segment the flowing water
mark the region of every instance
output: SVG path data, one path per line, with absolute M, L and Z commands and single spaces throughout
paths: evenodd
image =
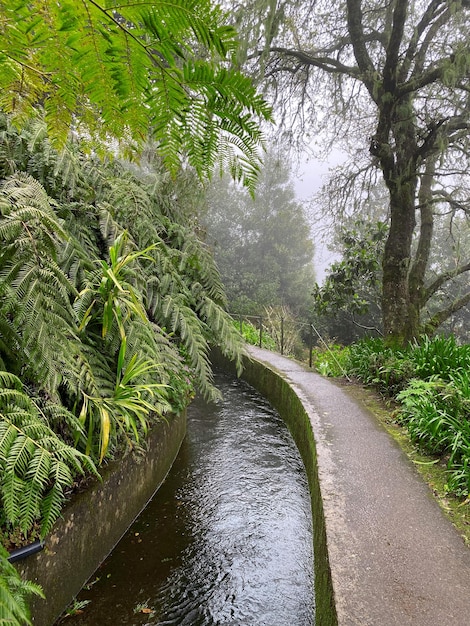
M 188 433 L 177 459 L 165 483 L 79 596 L 78 602 L 90 601 L 82 612 L 63 621 L 67 624 L 91 626 L 148 625 L 208 626 L 226 624 L 249 626 L 312 626 L 314 621 L 312 533 L 308 486 L 299 454 L 287 429 L 278 415 L 260 395 L 243 382 L 218 373 L 216 383 L 225 398 L 216 405 L 197 400 L 189 408 Z

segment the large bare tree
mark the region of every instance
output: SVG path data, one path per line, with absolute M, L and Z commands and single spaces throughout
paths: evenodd
M 422 312 L 429 299 L 449 281 L 470 269 L 468 261 L 430 280 L 428 272 L 432 247 L 434 216 L 437 210 L 466 211 L 470 207 L 467 172 L 469 151 L 470 103 L 470 2 L 466 0 L 346 0 L 333 3 L 329 0 L 302 2 L 295 0 L 253 0 L 239 21 L 239 28 L 248 33 L 247 60 L 259 70 L 267 88 L 275 98 L 283 127 L 293 134 L 320 131 L 327 132 L 331 141 L 345 141 L 356 148 L 362 146 L 367 149 L 368 164 L 358 171 L 374 168 L 380 173 L 388 193 L 390 229 L 383 259 L 383 326 L 388 341 L 401 344 L 427 330 L 433 330 L 447 317 L 470 301 L 469 291 L 424 322 Z

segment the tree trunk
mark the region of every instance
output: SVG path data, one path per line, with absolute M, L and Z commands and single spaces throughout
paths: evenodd
M 418 244 L 413 263 L 409 275 L 410 310 L 414 321 L 414 326 L 421 327 L 421 310 L 425 303 L 427 298 L 425 286 L 425 277 L 430 255 L 434 225 L 434 217 L 432 205 L 432 186 L 434 178 L 436 161 L 437 156 L 430 156 L 426 163 L 424 171 L 421 176 L 418 200 L 420 216 L 419 235 Z
M 387 343 L 395 345 L 404 345 L 419 333 L 419 320 L 414 314 L 409 289 L 409 273 L 412 238 L 415 226 L 414 199 L 414 186 L 411 182 L 390 193 L 390 206 L 391 218 L 389 235 L 385 247 L 383 261 L 383 290 L 382 303 L 384 334 Z
M 419 312 L 414 305 L 414 300 L 410 295 L 409 277 L 410 273 L 413 235 L 416 224 L 415 209 L 415 202 L 418 178 L 417 165 L 417 145 L 414 124 L 414 115 L 410 98 L 397 99 L 390 106 L 386 97 L 380 115 L 376 140 L 379 144 L 378 153 L 384 177 L 390 196 L 390 229 L 384 252 L 383 263 L 383 315 L 384 335 L 388 344 L 403 345 L 418 335 L 420 323 Z

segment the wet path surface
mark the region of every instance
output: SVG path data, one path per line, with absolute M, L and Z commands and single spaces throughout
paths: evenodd
M 402 450 L 368 410 L 348 394 L 348 390 L 313 372 L 303 365 L 266 350 L 250 347 L 250 353 L 255 359 L 283 377 L 301 400 L 312 425 L 315 438 L 330 565 L 340 626 L 468 626 L 470 622 L 470 551 L 433 498 L 431 492 Z
M 261 396 L 245 383 L 218 374 L 217 385 L 224 394 L 224 401 L 214 406 L 197 400 L 190 408 L 188 419 L 188 433 L 176 462 L 164 485 L 96 574 L 89 589 L 84 589 L 78 597 L 78 601 L 90 601 L 81 614 L 66 619 L 65 624 L 84 626 L 155 625 L 205 626 L 223 624 L 254 626 L 312 626 L 314 622 L 312 532 L 308 486 L 297 449 L 280 417 Z

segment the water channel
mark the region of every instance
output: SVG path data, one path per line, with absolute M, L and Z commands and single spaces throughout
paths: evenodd
M 247 384 L 218 373 L 215 381 L 225 399 L 213 405 L 197 399 L 190 407 L 188 418 L 188 432 L 176 461 L 165 483 L 79 596 L 78 602 L 90 601 L 79 613 L 63 621 L 71 626 L 146 625 L 208 626 L 226 624 L 245 626 L 313 626 L 314 619 L 313 564 L 310 502 L 307 482 L 299 454 L 285 425 L 269 404 Z

